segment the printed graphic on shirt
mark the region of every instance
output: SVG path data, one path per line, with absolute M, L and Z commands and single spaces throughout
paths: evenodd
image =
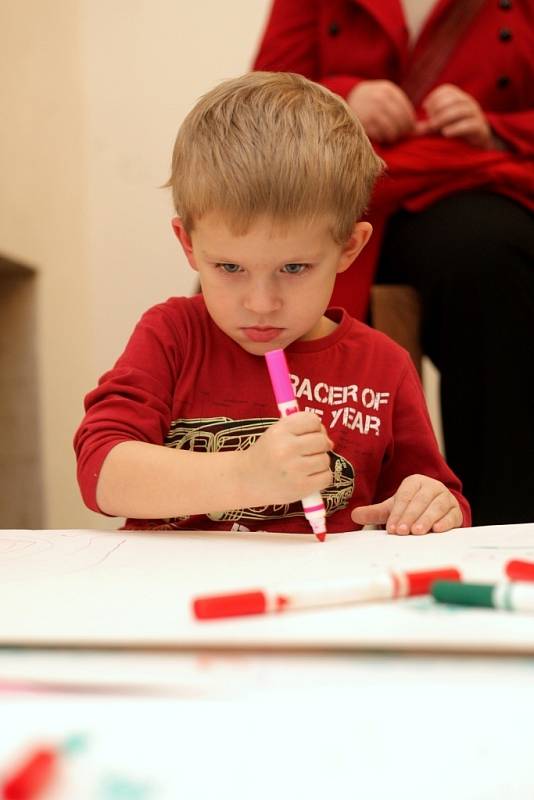
M 318 415 L 326 428 L 330 430 L 343 427 L 366 436 L 370 434 L 380 436 L 381 419 L 380 414 L 383 407 L 388 405 L 390 401 L 390 393 L 385 391 L 379 391 L 373 388 L 354 384 L 338 386 L 320 382 L 313 383 L 308 377 L 300 378 L 292 373 L 291 380 L 301 410 L 312 411 Z M 305 405 L 306 401 L 326 406 L 326 408 Z
M 181 449 L 207 453 L 242 450 L 249 448 L 276 419 L 262 418 L 243 420 L 235 420 L 225 417 L 173 420 L 165 441 L 166 446 Z M 356 475 L 353 466 L 342 456 L 334 452 L 330 452 L 330 465 L 333 475 L 333 483 L 321 493 L 324 501 L 327 516 L 347 506 L 354 491 Z M 221 522 L 259 521 L 304 515 L 300 501 L 289 504 L 270 505 L 259 507 L 238 509 L 217 513 L 210 513 L 206 515 L 211 520 Z M 189 518 L 185 516 L 179 519 Z

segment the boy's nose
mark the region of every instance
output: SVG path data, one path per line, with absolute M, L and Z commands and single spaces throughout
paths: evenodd
M 265 285 L 249 286 L 244 298 L 244 305 L 246 309 L 255 313 L 260 314 L 270 313 L 281 307 L 281 300 L 277 292 L 271 287 Z

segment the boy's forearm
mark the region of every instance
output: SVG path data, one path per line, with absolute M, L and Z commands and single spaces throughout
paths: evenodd
M 174 517 L 184 515 L 202 514 L 262 504 L 258 494 L 262 487 L 254 486 L 247 473 L 245 452 L 239 451 L 219 453 L 196 453 L 135 441 L 127 441 L 116 445 L 109 453 L 102 466 L 97 485 L 97 502 L 101 511 L 113 516 L 122 516 L 142 519 Z

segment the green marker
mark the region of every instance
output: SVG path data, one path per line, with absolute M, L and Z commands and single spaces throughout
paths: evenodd
M 486 607 L 511 611 L 534 612 L 534 586 L 532 582 L 501 582 L 496 584 L 464 583 L 456 581 L 437 580 L 432 584 L 431 593 L 435 600 L 441 603 L 480 607 Z

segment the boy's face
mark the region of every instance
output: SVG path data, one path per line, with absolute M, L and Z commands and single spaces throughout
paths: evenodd
M 206 306 L 212 318 L 219 328 L 250 354 L 261 355 L 272 349 L 283 348 L 297 340 L 311 340 L 328 334 L 336 326 L 323 315 L 329 302 L 337 274 L 346 270 L 366 243 L 371 233 L 371 226 L 365 222 L 356 223 L 352 235 L 347 244 L 339 245 L 332 239 L 328 218 L 313 222 L 296 221 L 284 228 L 277 227 L 270 218 L 261 217 L 254 221 L 246 234 L 238 236 L 232 233 L 220 215 L 211 212 L 198 220 L 190 236 L 185 231 L 179 218 L 173 219 L 173 228 L 183 247 L 190 264 L 198 273 Z

